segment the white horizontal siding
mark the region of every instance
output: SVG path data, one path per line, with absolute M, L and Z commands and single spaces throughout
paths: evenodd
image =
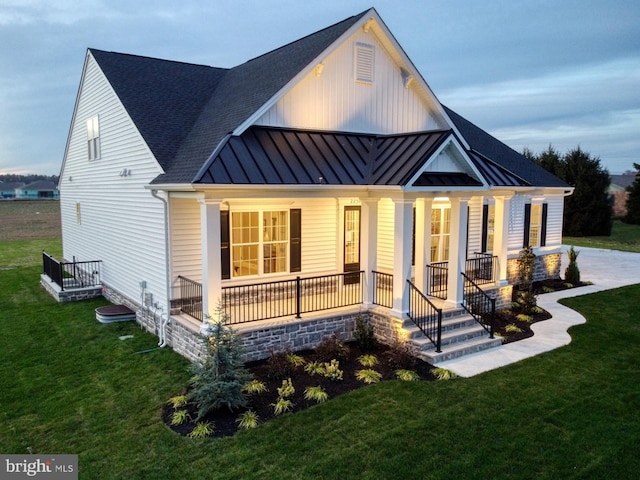
M 526 202 L 525 196 L 521 194 L 516 194 L 512 199 L 510 203 L 511 208 L 510 210 L 508 232 L 509 235 L 508 240 L 508 247 L 509 251 L 517 250 L 518 251 L 522 249 L 524 236 L 524 206 Z
M 195 199 L 177 199 L 173 198 L 170 200 L 171 250 L 172 280 L 180 275 L 198 282 L 202 282 L 202 252 L 200 204 Z
M 301 228 L 302 274 L 308 274 L 334 271 L 338 268 L 338 225 L 339 219 L 337 201 L 333 199 L 317 199 L 315 200 L 297 201 L 291 208 L 301 208 Z
M 102 260 L 102 281 L 134 300 L 139 300 L 141 292 L 139 283 L 146 280 L 148 292 L 153 294 L 155 303 L 166 305 L 164 214 L 164 204 L 150 194 L 144 187 L 162 171 L 95 62 L 89 56 L 74 115 L 61 180 L 61 203 L 64 257 L 68 259 L 75 257 L 79 260 Z M 100 125 L 100 158 L 88 161 L 86 119 L 98 114 Z M 81 222 L 77 223 L 76 204 L 80 204 Z M 131 172 L 128 177 L 119 175 L 125 169 Z
M 468 243 L 467 248 L 468 256 L 472 257 L 474 252 L 481 252 L 482 244 L 482 225 L 483 203 L 483 197 L 473 197 L 469 202 L 468 231 Z
M 546 247 L 559 246 L 563 243 L 562 242 L 563 214 L 564 204 L 564 197 L 558 196 L 550 197 L 546 200 L 548 205 L 547 216 Z
M 377 270 L 387 273 L 393 272 L 394 266 L 394 205 L 392 201 L 388 199 L 382 199 L 378 205 L 378 231 L 377 254 Z
M 416 91 L 416 83 L 405 89 L 399 68 L 373 34 L 359 30 L 323 60 L 324 67 L 319 77 L 312 71 L 295 86 L 255 123 L 259 125 L 313 129 L 333 130 L 385 134 L 411 132 L 442 128 L 429 108 Z M 374 45 L 375 51 L 373 84 L 356 83 L 354 76 L 354 46 L 356 42 Z

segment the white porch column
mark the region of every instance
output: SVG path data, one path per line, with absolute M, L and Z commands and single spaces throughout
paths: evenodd
M 415 285 L 421 292 L 426 293 L 428 283 L 426 265 L 430 263 L 431 237 L 431 221 L 433 198 L 421 198 L 416 200 L 416 205 L 415 246 L 415 260 L 414 269 Z
M 452 306 L 459 306 L 463 300 L 463 279 L 461 275 L 465 268 L 465 264 L 467 255 L 468 231 L 468 207 L 469 197 L 455 198 L 451 198 L 451 218 L 448 269 L 448 293 L 446 302 Z
M 494 244 L 493 251 L 498 258 L 498 267 L 499 265 L 498 278 L 499 286 L 505 286 L 508 284 L 507 277 L 508 250 L 508 244 L 509 234 L 508 229 L 511 205 L 511 201 L 513 195 L 494 196 L 495 202 Z
M 363 303 L 365 308 L 370 308 L 373 304 L 373 275 L 372 271 L 376 269 L 377 265 L 377 251 L 378 209 L 378 199 L 362 199 L 361 231 L 363 240 L 361 243 L 361 268 L 365 271 L 364 278 L 365 279 Z
M 394 260 L 393 283 L 393 304 L 392 313 L 399 318 L 404 318 L 408 312 L 409 306 L 409 291 L 407 282 L 411 277 L 412 230 L 413 201 L 404 199 L 394 199 Z
M 222 200 L 218 199 L 209 199 L 205 198 L 199 200 L 201 217 L 202 271 L 202 290 L 203 294 L 202 303 L 203 312 L 205 316 L 214 312 L 218 301 L 222 299 L 221 279 L 222 275 L 221 268 L 221 230 L 220 213 Z

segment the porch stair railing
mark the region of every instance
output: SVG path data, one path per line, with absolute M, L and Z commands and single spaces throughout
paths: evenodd
M 494 323 L 496 307 L 496 299 L 491 297 L 481 289 L 479 285 L 472 280 L 468 275 L 463 272 L 461 273 L 464 282 L 462 307 L 488 332 L 491 339 L 494 339 Z
M 426 337 L 432 342 L 436 349 L 436 352 L 441 353 L 442 333 L 442 309 L 438 308 L 408 279 L 409 289 L 409 309 L 408 316 L 411 320 Z

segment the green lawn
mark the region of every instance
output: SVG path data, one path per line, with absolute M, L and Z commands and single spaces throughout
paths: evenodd
M 164 426 L 160 417 L 163 403 L 187 384 L 187 362 L 169 349 L 151 350 L 158 341 L 133 323 L 102 325 L 95 320 L 94 308 L 105 303 L 101 300 L 59 305 L 37 285 L 41 267 L 35 266 L 0 270 L 0 453 L 78 453 L 81 479 L 190 479 L 213 478 L 300 479 L 557 478 L 636 478 L 640 467 L 640 317 L 640 285 L 568 300 L 564 303 L 582 312 L 589 322 L 571 330 L 573 342 L 568 346 L 474 378 L 430 383 L 387 382 L 370 386 L 293 415 L 288 415 L 231 438 L 197 441 L 177 436 Z
M 611 236 L 609 237 L 604 236 L 588 237 L 563 237 L 563 243 L 569 245 L 598 248 L 610 249 L 634 252 L 640 252 L 640 225 L 634 225 L 626 224 L 616 219 L 613 224 Z

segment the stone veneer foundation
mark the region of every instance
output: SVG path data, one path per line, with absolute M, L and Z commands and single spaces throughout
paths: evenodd
M 344 309 L 339 313 L 322 317 L 317 314 L 310 318 L 269 321 L 232 325 L 241 337 L 245 352 L 245 361 L 251 361 L 267 358 L 274 352 L 286 350 L 296 351 L 315 348 L 323 339 L 335 335 L 343 341 L 352 340 L 357 317 L 362 316 L 372 324 L 377 340 L 388 345 L 398 342 L 404 342 L 408 339 L 403 337 L 404 320 L 392 317 L 386 309 L 379 307 L 373 307 L 369 310 Z M 200 323 L 176 312 L 171 313 L 164 329 L 166 345 L 189 360 L 196 361 L 204 351 L 200 334 Z M 112 303 L 125 305 L 135 311 L 137 323 L 149 332 L 159 337 L 163 320 L 167 317 L 165 312 L 145 307 L 105 285 L 101 288 L 93 288 L 91 292 L 79 290 L 68 291 L 68 296 L 58 301 L 68 301 L 103 296 Z M 561 253 L 536 257 L 535 280 L 560 277 Z M 496 308 L 507 308 L 511 305 L 512 285 L 490 290 L 489 294 L 496 297 Z M 510 283 L 517 282 L 517 259 L 509 259 L 507 270 Z M 48 277 L 41 279 L 42 285 L 55 297 Z

